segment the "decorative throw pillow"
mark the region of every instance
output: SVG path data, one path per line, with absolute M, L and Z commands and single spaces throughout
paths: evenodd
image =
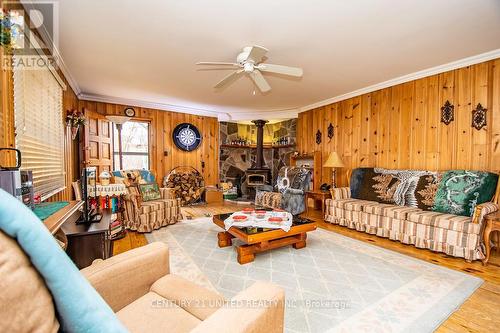
M 373 168 L 355 168 L 352 172 L 350 182 L 351 197 L 355 199 L 363 199 L 367 197 L 368 192 L 366 188 L 368 186 L 366 183 L 371 177 L 374 173 Z
M 147 183 L 145 184 L 139 184 L 138 187 L 142 197 L 143 202 L 151 201 L 161 199 L 161 194 L 157 183 Z
M 384 169 L 378 168 L 358 168 L 353 170 L 351 177 L 350 190 L 351 188 L 351 197 L 353 198 L 390 204 L 394 204 L 394 192 L 399 182 L 395 175 L 385 172 L 383 174 Z
M 374 201 L 382 203 L 421 208 L 430 210 L 434 203 L 434 197 L 437 190 L 437 186 L 441 177 L 441 173 L 422 170 L 395 170 L 379 168 L 359 168 L 354 170 L 351 179 L 351 197 L 364 200 Z
M 110 332 L 123 333 L 128 332 L 118 319 L 110 307 L 84 277 L 55 240 L 53 236 L 33 212 L 20 201 L 0 188 L 0 230 L 17 242 L 45 282 L 51 294 L 62 327 L 60 331 L 67 332 Z M 42 293 L 33 293 L 35 287 L 40 285 L 31 285 L 33 281 L 25 281 L 26 292 L 32 291 L 29 297 L 37 297 L 31 300 L 34 305 L 44 307 L 47 323 L 40 324 L 33 330 L 40 331 L 50 326 L 54 327 L 55 323 L 49 308 L 38 298 Z M 22 312 L 18 314 L 26 317 L 27 323 L 38 318 L 41 312 L 35 311 L 30 319 Z M 15 331 L 30 331 L 29 326 L 25 325 L 16 329 Z M 24 281 L 29 278 L 26 271 L 19 271 Z M 24 300 L 16 300 L 17 306 L 22 305 Z M 2 265 L 6 265 L 4 258 L 0 258 Z M 2 289 L 2 293 L 0 298 L 4 298 L 5 289 Z M 19 311 L 30 311 L 28 306 Z M 2 321 L 4 312 L 2 307 Z M 4 327 L 3 323 L 0 328 Z
M 417 207 L 424 210 L 432 210 L 434 203 L 439 184 L 443 176 L 443 172 L 430 172 L 427 174 L 420 176 L 415 188 L 414 193 L 415 199 L 416 197 Z
M 434 211 L 465 216 L 472 216 L 476 205 L 490 201 L 495 193 L 498 180 L 498 175 L 493 173 L 477 171 L 461 170 L 451 170 L 444 173 L 442 180 L 439 184 L 432 210 Z

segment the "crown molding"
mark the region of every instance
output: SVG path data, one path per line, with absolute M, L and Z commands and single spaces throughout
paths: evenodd
M 252 110 L 244 111 L 239 111 L 228 113 L 219 113 L 219 121 L 247 121 L 257 119 L 266 119 L 285 120 L 298 117 L 299 110 L 296 108 L 289 109 L 278 110 L 256 111 L 250 111 Z
M 142 107 L 167 111 L 212 117 L 216 117 L 220 121 L 233 121 L 248 120 L 264 118 L 282 119 L 283 120 L 298 117 L 298 110 L 297 108 L 281 110 L 259 111 L 246 110 L 226 112 L 210 110 L 201 108 L 191 107 L 166 103 L 150 102 L 142 100 L 121 98 L 117 97 L 95 94 L 82 93 L 77 96 L 81 100 L 118 104 L 128 106 Z
M 219 116 L 225 116 L 225 114 L 220 112 L 204 109 L 171 104 L 165 103 L 151 102 L 142 100 L 122 98 L 96 94 L 80 93 L 77 97 L 82 100 L 107 103 L 118 104 L 127 106 L 131 106 L 148 108 L 181 113 L 185 113 L 203 116 L 206 116 L 219 118 Z
M 327 99 L 311 104 L 298 108 L 298 112 L 304 112 L 309 110 L 327 105 L 361 95 L 400 84 L 441 73 L 476 64 L 495 59 L 500 58 L 500 48 L 492 51 L 469 57 L 441 65 L 402 76 L 392 79 L 350 92 Z
M 58 68 L 60 69 L 69 85 L 72 89 L 76 96 L 79 96 L 82 92 L 76 80 L 71 73 L 71 72 L 65 63 L 58 49 L 54 47 L 54 53 L 58 60 L 57 61 Z

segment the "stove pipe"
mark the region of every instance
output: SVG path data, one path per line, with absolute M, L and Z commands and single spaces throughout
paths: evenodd
M 253 120 L 252 122 L 256 125 L 257 129 L 257 133 L 256 154 L 256 163 L 255 168 L 261 169 L 265 167 L 264 164 L 264 158 L 263 151 L 264 147 L 263 145 L 264 129 L 264 125 L 269 121 L 265 120 Z

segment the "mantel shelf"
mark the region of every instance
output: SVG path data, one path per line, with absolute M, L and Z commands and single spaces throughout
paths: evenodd
M 279 145 L 264 144 L 263 148 L 266 149 L 273 149 L 288 148 L 292 148 L 296 146 L 295 144 Z M 223 144 L 219 147 L 224 148 L 243 148 L 256 149 L 256 145 L 235 145 L 227 144 Z

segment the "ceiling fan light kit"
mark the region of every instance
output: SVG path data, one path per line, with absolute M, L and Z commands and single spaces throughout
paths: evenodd
M 221 62 L 199 62 L 195 65 L 216 66 L 230 66 L 240 68 L 225 77 L 214 86 L 216 88 L 222 88 L 232 83 L 244 74 L 248 75 L 259 89 L 263 93 L 270 91 L 271 87 L 261 72 L 267 72 L 296 77 L 302 77 L 303 73 L 302 68 L 293 67 L 281 65 L 269 64 L 263 62 L 265 56 L 268 51 L 266 48 L 259 46 L 249 46 L 243 48 L 242 52 L 237 57 L 235 63 Z

